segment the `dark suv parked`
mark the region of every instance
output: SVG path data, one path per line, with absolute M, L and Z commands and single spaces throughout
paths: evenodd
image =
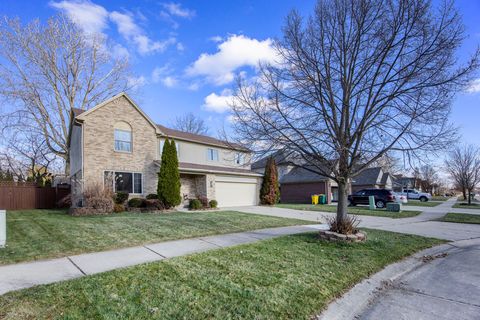
M 395 202 L 395 197 L 392 190 L 386 189 L 363 189 L 358 191 L 353 194 L 348 196 L 349 205 L 354 206 L 358 204 L 364 204 L 369 205 L 369 196 L 374 196 L 375 200 L 375 204 L 377 208 L 384 208 L 387 202 Z

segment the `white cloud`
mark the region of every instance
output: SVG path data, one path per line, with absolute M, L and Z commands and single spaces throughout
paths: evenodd
M 117 26 L 118 32 L 127 40 L 132 42 L 136 45 L 138 50 L 140 54 L 146 54 L 158 51 L 158 52 L 162 52 L 170 45 L 176 43 L 176 39 L 172 37 L 163 41 L 154 41 L 144 34 L 144 32 L 134 21 L 132 16 L 126 13 L 121 13 L 117 11 L 110 12 L 110 18 Z
M 85 32 L 89 34 L 96 33 L 101 33 L 108 27 L 108 11 L 103 7 L 89 1 L 73 0 L 69 1 L 66 0 L 57 2 L 52 1 L 48 4 L 54 8 L 64 12 L 67 16 Z
M 185 46 L 180 42 L 178 42 L 176 46 L 177 50 L 179 51 L 183 51 L 185 50 Z
M 164 86 L 171 88 L 176 86 L 178 84 L 178 80 L 175 77 L 171 76 L 167 76 L 161 80 Z
M 119 44 L 115 44 L 112 49 L 113 50 L 112 53 L 115 58 L 120 59 L 128 59 L 130 55 L 127 49 L 123 46 Z
M 144 76 L 140 76 L 138 77 L 128 77 L 127 82 L 127 84 L 128 86 L 134 88 L 132 89 L 137 89 L 147 84 L 147 80 Z
M 213 54 L 203 53 L 186 71 L 187 75 L 192 76 L 205 76 L 209 82 L 219 85 L 223 85 L 232 82 L 235 76 L 235 71 L 239 68 L 246 66 L 256 67 L 260 61 L 274 63 L 279 60 L 273 47 L 273 41 L 269 39 L 261 41 L 241 35 L 233 35 L 218 45 L 218 51 Z
M 170 15 L 179 17 L 184 18 L 192 18 L 196 14 L 194 10 L 191 10 L 186 8 L 182 8 L 181 4 L 177 3 L 169 2 L 171 3 L 163 3 L 162 5 L 165 9 Z
M 473 80 L 467 88 L 466 91 L 469 93 L 476 93 L 480 92 L 480 78 L 478 79 Z
M 223 38 L 220 36 L 212 36 L 214 37 L 210 37 L 209 40 L 215 42 L 219 42 L 223 41 Z
M 167 65 L 160 67 L 156 67 L 152 72 L 151 78 L 153 83 L 157 83 L 161 82 L 165 87 L 171 88 L 177 86 L 179 82 L 177 78 L 171 75 L 168 74 L 172 72 L 172 71 L 169 65 L 167 63 Z
M 220 95 L 215 94 L 217 93 L 212 93 L 205 97 L 204 101 L 204 105 L 202 106 L 205 110 L 212 111 L 220 113 L 226 112 L 226 111 L 230 110 L 230 106 L 234 98 L 232 94 L 232 91 L 228 89 L 224 89 Z
M 95 33 L 102 33 L 107 28 L 110 21 L 115 24 L 120 35 L 125 39 L 135 45 L 138 52 L 143 55 L 155 52 L 163 52 L 168 46 L 173 45 L 177 42 L 175 36 L 161 41 L 156 41 L 149 38 L 141 27 L 135 22 L 134 15 L 128 12 L 124 13 L 116 11 L 109 12 L 103 7 L 88 0 L 64 0 L 57 2 L 53 1 L 49 3 L 52 7 L 64 12 L 72 21 L 88 34 Z M 137 11 L 136 18 L 143 21 L 147 18 Z M 117 52 L 125 57 L 126 51 L 119 47 Z

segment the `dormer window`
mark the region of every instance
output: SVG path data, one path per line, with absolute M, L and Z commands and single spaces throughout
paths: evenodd
M 207 151 L 207 159 L 210 161 L 219 161 L 219 156 L 218 151 L 219 150 L 215 149 L 208 148 Z
M 114 133 L 114 149 L 115 151 L 124 152 L 132 152 L 132 132 L 131 128 L 129 124 L 125 122 L 119 122 L 115 124 Z

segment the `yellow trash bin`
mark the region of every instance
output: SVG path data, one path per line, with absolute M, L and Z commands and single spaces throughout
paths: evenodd
M 319 200 L 319 195 L 313 195 L 311 196 L 312 200 L 312 204 L 314 205 L 317 205 Z

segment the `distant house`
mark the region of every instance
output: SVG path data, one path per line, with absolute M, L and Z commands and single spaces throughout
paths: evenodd
M 422 191 L 420 180 L 420 179 L 413 177 L 404 176 L 401 174 L 394 176 L 393 185 L 393 190 L 399 192 L 403 191 L 405 189 L 417 189 L 420 191 Z
M 282 150 L 271 155 L 274 159 L 276 163 L 278 171 L 280 186 L 281 202 L 286 203 L 310 203 L 312 194 L 326 194 L 328 204 L 332 201 L 336 201 L 338 196 L 338 186 L 336 182 L 329 178 L 318 174 L 304 168 L 296 166 L 295 163 L 299 163 L 299 160 L 290 155 L 285 154 Z M 252 170 L 263 174 L 268 157 L 265 157 L 252 164 Z
M 386 172 L 385 173 L 381 167 L 375 167 L 371 168 L 367 168 L 362 171 L 352 179 L 352 193 L 366 188 L 379 188 L 392 189 L 394 177 L 390 173 Z
M 338 184 L 332 179 L 308 170 L 308 166 L 304 167 L 294 165 L 301 162 L 292 156 L 280 151 L 272 154 L 277 165 L 279 176 L 281 202 L 288 203 L 310 203 L 312 194 L 327 194 L 327 203 L 338 201 Z M 379 167 L 369 168 L 364 170 L 352 179 L 351 190 L 353 192 L 366 188 L 383 188 L 392 189 L 394 178 L 390 173 L 384 171 Z M 263 174 L 267 159 L 267 156 L 252 164 L 252 170 Z

